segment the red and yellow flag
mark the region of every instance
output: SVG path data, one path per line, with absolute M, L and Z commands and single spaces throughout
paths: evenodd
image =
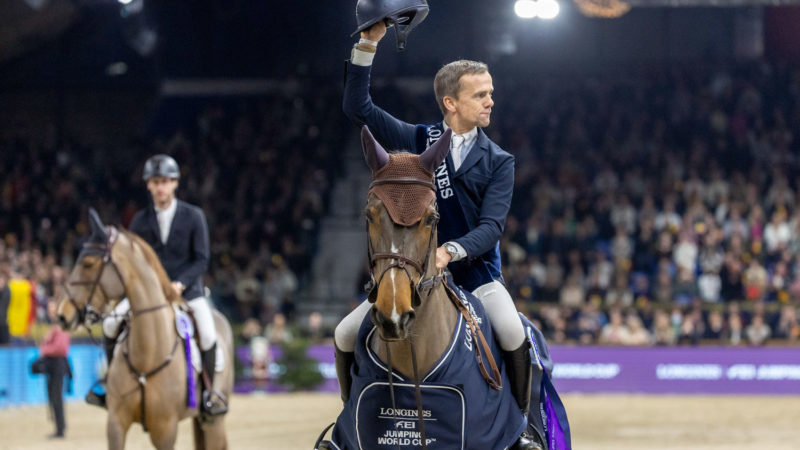
M 18 337 L 27 337 L 30 330 L 30 326 L 35 320 L 36 311 L 35 288 L 34 283 L 24 279 L 12 279 L 8 281 L 8 285 L 10 292 L 10 301 L 8 309 L 7 319 L 10 335 Z

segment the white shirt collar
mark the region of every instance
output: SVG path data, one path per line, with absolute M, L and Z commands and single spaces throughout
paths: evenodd
M 469 131 L 460 135 L 464 138 L 465 148 L 469 148 L 466 146 L 469 145 L 477 138 L 478 132 L 477 126 Z M 449 125 L 443 119 L 443 126 L 445 132 L 450 129 Z
M 170 214 L 174 214 L 177 207 L 177 199 L 173 198 L 172 202 L 170 204 L 167 208 L 163 209 L 161 209 L 157 206 L 154 203 L 154 208 L 157 214 L 162 213 Z
M 154 205 L 154 209 L 156 213 L 162 243 L 166 244 L 177 207 L 177 199 L 173 198 L 173 200 L 169 206 L 163 210 Z

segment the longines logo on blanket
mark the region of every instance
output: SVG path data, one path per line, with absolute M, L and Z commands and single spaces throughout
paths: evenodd
M 418 415 L 418 411 L 414 409 L 387 408 L 381 407 L 379 415 L 382 418 L 393 418 L 397 417 L 404 418 L 416 418 Z M 433 415 L 430 410 L 423 410 L 423 418 L 429 418 Z

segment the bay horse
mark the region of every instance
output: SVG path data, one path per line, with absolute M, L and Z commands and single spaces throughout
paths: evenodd
M 501 389 L 509 380 L 502 366 L 498 366 L 492 354 L 500 353 L 480 301 L 453 284 L 435 267 L 438 215 L 434 174 L 450 150 L 451 129 L 420 155 L 403 152 L 388 154 L 364 125 L 362 129 L 362 145 L 366 161 L 373 174 L 364 213 L 367 224 L 368 253 L 371 279 L 369 283 L 370 321 L 363 321 L 356 344 L 355 363 L 351 370 L 352 390 L 336 423 L 330 441 L 317 440 L 317 449 L 388 448 L 518 448 L 520 434 L 530 429 L 508 389 Z M 530 412 L 538 415 L 538 401 Z M 450 375 L 455 380 L 448 385 Z
M 181 301 L 172 289 L 168 278 L 156 254 L 146 242 L 131 232 L 104 226 L 96 212 L 90 208 L 91 237 L 85 244 L 66 283 L 65 296 L 59 301 L 58 313 L 62 328 L 73 329 L 101 319 L 103 311 L 110 309 L 110 301 L 128 297 L 131 307 L 126 339 L 117 346 L 116 353 L 120 353 L 109 364 L 107 376 L 107 417 L 106 432 L 109 450 L 124 449 L 127 430 L 134 423 L 140 423 L 148 434 L 155 449 L 173 449 L 176 441 L 178 421 L 192 417 L 195 449 L 227 449 L 227 440 L 224 425 L 224 415 L 208 420 L 200 417 L 199 407 L 188 408 L 187 365 L 177 331 L 173 303 Z M 219 346 L 222 350 L 226 368 L 215 378 L 215 388 L 229 399 L 233 386 L 233 342 L 230 324 L 219 312 L 213 311 Z M 194 386 L 200 386 L 200 378 L 194 376 Z M 200 389 L 196 389 L 195 395 L 200 402 Z

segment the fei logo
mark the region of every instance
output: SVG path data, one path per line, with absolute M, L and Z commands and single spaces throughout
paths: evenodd
M 378 418 L 386 420 L 394 420 L 393 429 L 384 429 L 384 433 L 377 437 L 377 444 L 382 446 L 386 445 L 401 446 L 409 446 L 418 447 L 422 445 L 422 435 L 418 428 L 418 411 L 414 409 L 408 409 L 380 407 Z M 423 420 L 428 421 L 433 420 L 431 410 L 422 410 Z M 426 437 L 426 446 L 436 442 L 438 438 L 432 437 Z

